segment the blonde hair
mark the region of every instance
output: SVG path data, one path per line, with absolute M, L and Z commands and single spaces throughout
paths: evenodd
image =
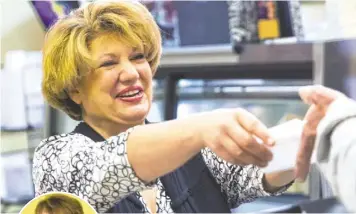
M 133 47 L 141 47 L 150 65 L 153 74 L 156 72 L 159 62 L 161 54 L 161 37 L 159 29 L 152 16 L 145 6 L 135 1 L 116 1 L 112 2 L 94 2 L 87 5 L 72 12 L 68 15 L 59 19 L 48 31 L 43 49 L 43 76 L 42 91 L 45 98 L 49 104 L 55 108 L 62 110 L 72 118 L 78 120 L 82 120 L 82 108 L 70 99 L 68 92 L 76 87 L 80 81 L 88 72 L 94 68 L 94 63 L 90 55 L 90 45 L 93 40 L 104 34 L 116 34 L 121 39 L 129 44 Z
M 83 208 L 79 201 L 73 198 L 61 194 L 57 194 L 49 197 L 39 202 L 40 203 L 36 206 L 35 213 L 36 214 L 41 214 L 44 212 L 51 214 L 84 214 Z

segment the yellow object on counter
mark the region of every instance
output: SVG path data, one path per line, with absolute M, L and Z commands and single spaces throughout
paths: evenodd
M 276 19 L 260 19 L 258 22 L 258 31 L 259 39 L 261 40 L 268 39 L 272 39 L 279 38 L 280 36 L 279 25 L 279 21 Z

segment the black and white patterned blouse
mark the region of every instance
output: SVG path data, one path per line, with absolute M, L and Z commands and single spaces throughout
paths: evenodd
M 117 202 L 125 196 L 135 192 L 145 208 L 147 213 L 151 213 L 140 194 L 141 191 L 151 188 L 156 188 L 157 213 L 173 213 L 170 203 L 170 199 L 159 179 L 153 184 L 148 185 L 143 183 L 136 175 L 128 160 L 126 150 L 126 143 L 129 135 L 133 128 L 127 131 L 117 136 L 114 136 L 102 142 L 96 142 L 81 134 L 73 133 L 53 136 L 43 140 L 37 148 L 34 155 L 33 174 L 36 196 L 52 191 L 69 192 L 77 195 L 86 200 L 99 212 L 104 212 L 111 208 Z M 202 152 L 205 162 L 218 183 L 221 187 L 221 191 L 227 196 L 230 207 L 235 207 L 242 203 L 250 201 L 258 197 L 267 196 L 272 195 L 265 191 L 262 184 L 263 173 L 255 166 L 250 165 L 243 167 L 230 164 L 219 158 L 210 149 L 203 149 Z M 274 195 L 282 192 L 287 188 L 283 188 Z

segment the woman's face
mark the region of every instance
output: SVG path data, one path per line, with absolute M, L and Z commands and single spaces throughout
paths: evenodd
M 72 98 L 76 103 L 80 103 L 84 111 L 84 120 L 90 120 L 95 123 L 102 123 L 131 125 L 142 124 L 150 109 L 152 98 L 152 72 L 149 64 L 142 51 L 131 47 L 121 41 L 113 35 L 105 35 L 96 39 L 91 43 L 90 50 L 93 58 L 97 64 L 97 68 L 87 75 L 80 84 L 78 91 L 73 94 Z

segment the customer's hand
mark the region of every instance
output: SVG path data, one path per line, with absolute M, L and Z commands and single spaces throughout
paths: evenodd
M 194 115 L 194 124 L 195 130 L 198 134 L 201 141 L 221 158 L 231 163 L 242 166 L 251 164 L 262 167 L 267 166 L 268 162 L 272 159 L 272 154 L 267 145 L 273 145 L 274 143 L 273 139 L 269 136 L 267 127 L 253 115 L 247 111 L 239 108 L 240 109 L 221 109 L 210 112 L 200 114 L 195 117 Z M 255 136 L 263 141 L 262 143 L 258 143 Z
M 328 108 L 331 103 L 335 100 L 341 97 L 346 96 L 335 90 L 325 87 L 318 85 L 313 86 L 309 86 L 303 87 L 298 91 L 300 96 L 304 102 L 310 105 L 310 107 L 308 110 L 304 119 L 305 123 L 303 130 L 301 145 L 300 146 L 297 157 L 296 172 L 296 178 L 299 180 L 304 181 L 309 171 L 311 158 L 314 148 L 315 140 L 317 132 L 317 127 L 320 122 L 325 115 Z

